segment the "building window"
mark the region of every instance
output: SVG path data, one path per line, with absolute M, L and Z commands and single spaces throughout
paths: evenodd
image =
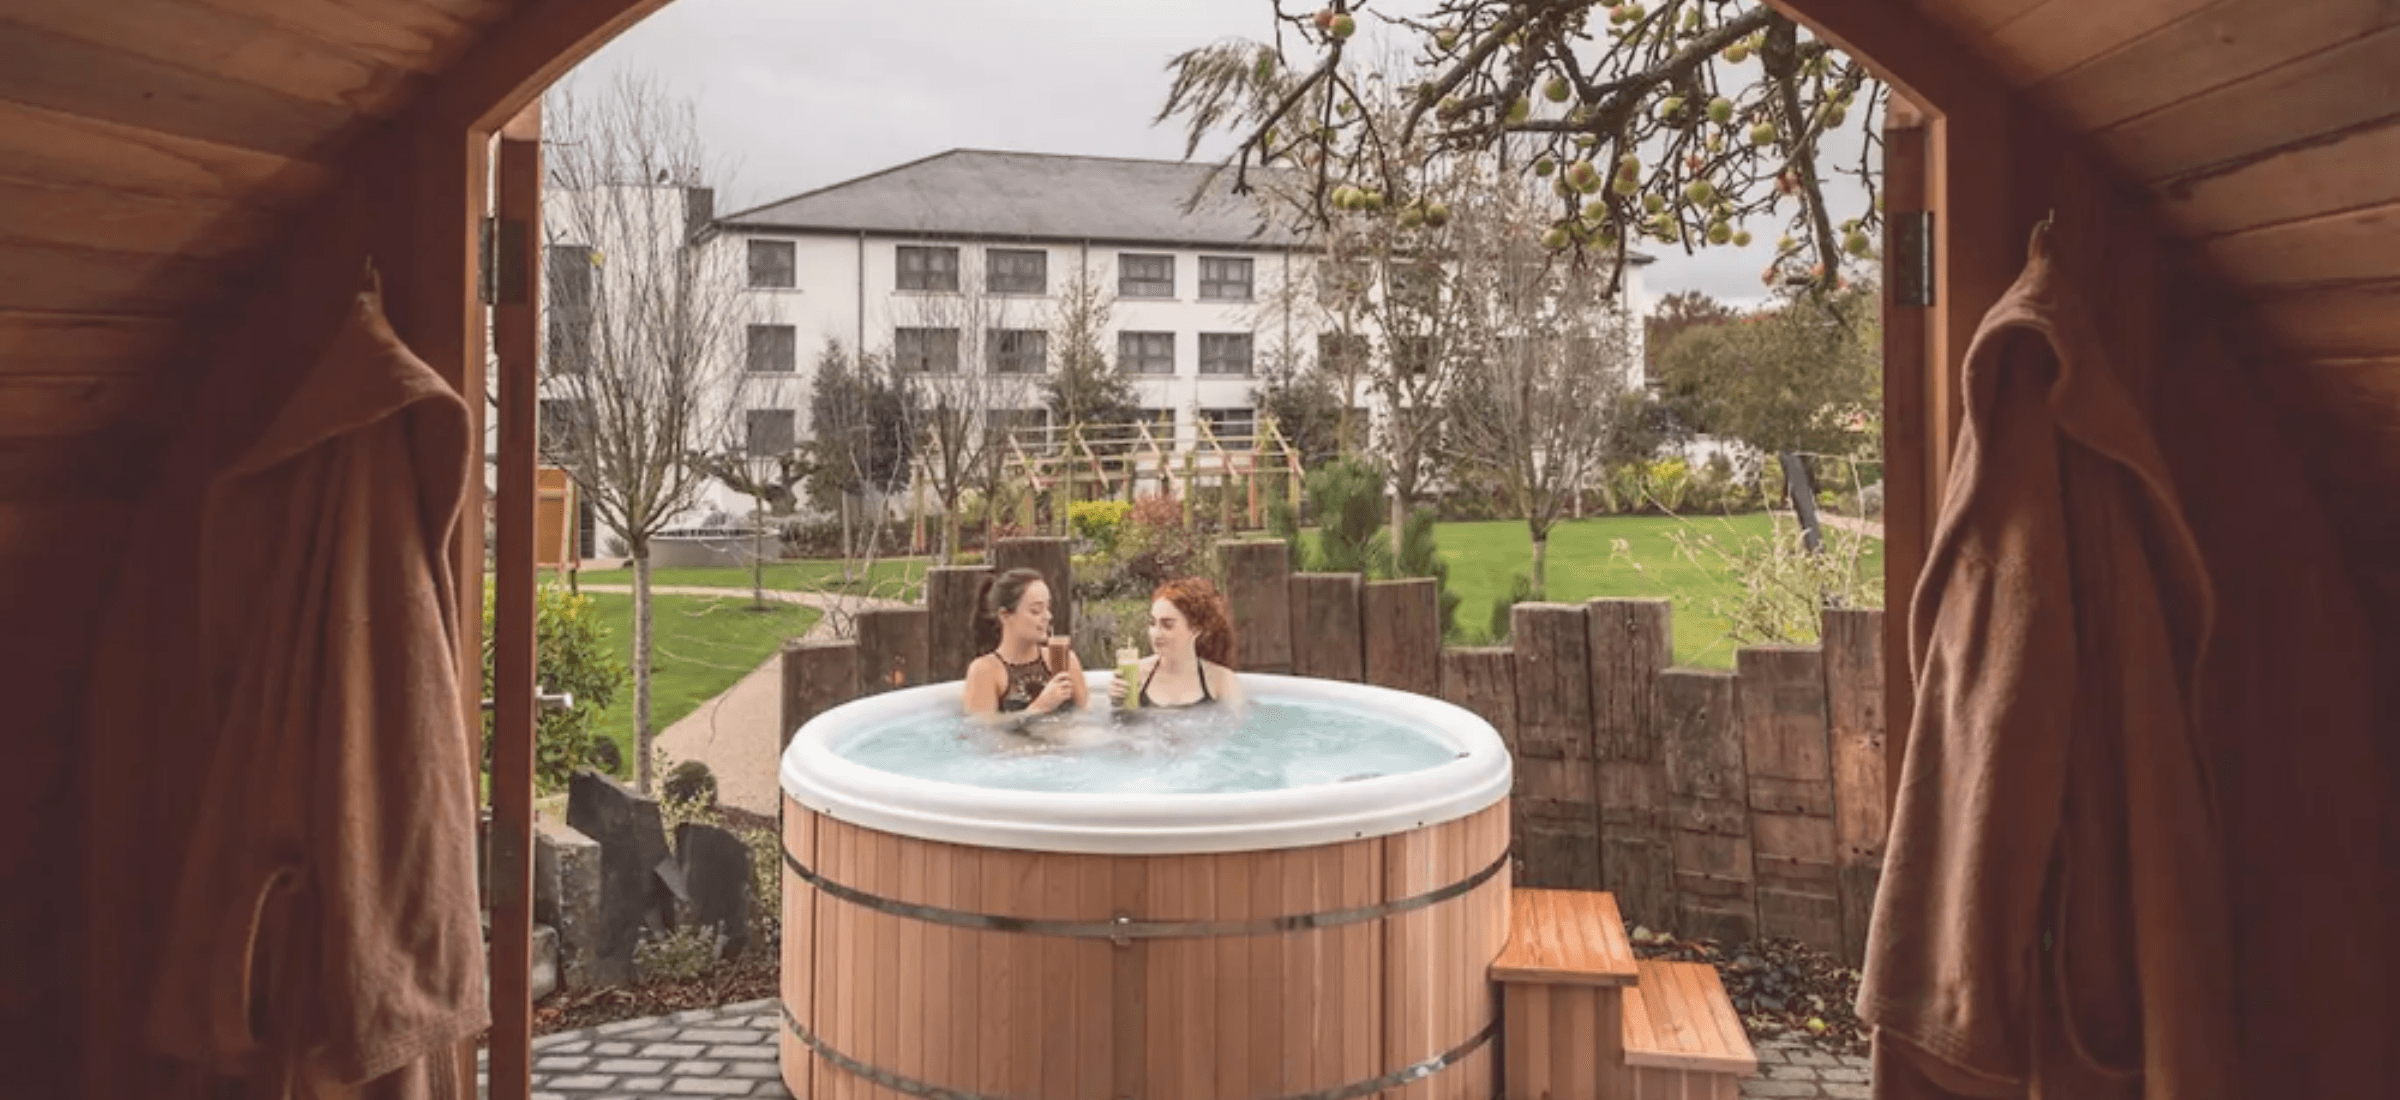
M 901 328 L 895 330 L 893 346 L 895 366 L 900 372 L 946 374 L 957 372 L 959 361 L 959 330 L 952 328 Z
M 1219 444 L 1229 449 L 1245 450 L 1250 448 L 1255 431 L 1254 409 L 1248 408 L 1204 408 L 1199 411 L 1202 419 Z
M 1047 351 L 1046 332 L 1039 330 L 1012 330 L 994 329 L 987 332 L 987 369 L 995 373 L 1042 373 L 1047 368 Z
M 1200 281 L 1200 298 L 1204 300 L 1247 301 L 1252 300 L 1252 260 L 1247 258 L 1212 257 L 1199 257 Z
M 1351 309 L 1363 304 L 1366 295 L 1368 276 L 1362 268 L 1356 265 L 1323 260 L 1314 265 L 1316 293 L 1320 304 L 1337 311 Z
M 591 350 L 593 281 L 592 248 L 579 245 L 553 245 L 545 247 L 545 277 L 548 284 L 548 299 L 545 305 L 546 348 L 551 373 L 579 374 L 589 369 Z
M 1435 355 L 1435 343 L 1432 337 L 1400 335 L 1390 337 L 1390 350 L 1394 368 L 1404 377 L 1422 377 L 1431 371 Z
M 746 359 L 747 370 L 754 373 L 769 372 L 791 372 L 796 370 L 797 343 L 795 325 L 752 324 L 747 326 Z
M 1175 257 L 1168 254 L 1143 254 L 1121 253 L 1119 257 L 1119 296 L 1127 298 L 1173 298 L 1175 294 Z
M 545 398 L 540 401 L 537 410 L 537 446 L 544 460 L 556 464 L 567 464 L 574 461 L 576 448 L 591 425 L 589 401 L 578 398 Z
M 986 289 L 994 293 L 1029 294 L 1046 294 L 1046 251 L 987 249 Z
M 755 456 L 783 455 L 793 450 L 797 444 L 796 423 L 796 411 L 788 409 L 750 409 L 746 411 L 745 453 Z
M 1022 443 L 1038 446 L 1048 443 L 1049 410 L 1045 408 L 1011 409 L 990 409 L 986 414 L 987 431 L 992 437 L 1003 438 L 1013 435 Z
M 897 289 L 904 290 L 955 292 L 958 288 L 958 249 L 954 247 L 928 246 L 897 246 Z
M 796 247 L 793 241 L 751 240 L 747 242 L 748 254 L 748 286 L 755 288 L 792 288 L 796 286 Z
M 1318 365 L 1321 370 L 1340 376 L 1351 376 L 1367 368 L 1370 351 L 1369 339 L 1362 334 L 1328 333 L 1318 334 Z
M 1124 331 L 1119 334 L 1118 362 L 1121 370 L 1130 374 L 1170 375 L 1175 373 L 1174 336 L 1173 332 L 1144 332 Z
M 1394 305 L 1423 314 L 1432 312 L 1438 307 L 1440 292 L 1440 271 L 1429 264 L 1412 263 L 1392 266 L 1388 274 L 1390 296 Z
M 1247 376 L 1252 373 L 1252 335 L 1248 333 L 1202 333 L 1199 337 L 1199 370 L 1202 375 L 1224 375 Z
M 1173 408 L 1144 407 L 1138 411 L 1139 420 L 1148 427 L 1153 441 L 1163 446 L 1172 445 L 1175 439 L 1176 423 L 1176 414 Z

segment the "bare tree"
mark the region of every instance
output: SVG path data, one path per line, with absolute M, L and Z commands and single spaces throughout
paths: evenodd
M 946 281 L 951 290 L 933 289 L 902 298 L 893 308 L 894 338 L 886 359 L 913 396 L 908 405 L 916 444 L 943 515 L 938 558 L 948 565 L 960 551 L 960 503 L 967 489 L 980 489 L 988 502 L 994 499 L 1008 445 L 1005 429 L 1041 412 L 1040 387 L 1048 366 L 1050 333 L 1041 326 L 1045 319 L 1008 296 L 986 292 L 984 273 L 973 264 L 953 263 Z
M 1473 190 L 1453 219 L 1452 246 L 1458 258 L 1449 285 L 1459 328 L 1448 399 L 1447 453 L 1493 480 L 1526 522 L 1531 539 L 1531 579 L 1537 598 L 1545 591 L 1548 535 L 1608 450 L 1615 427 L 1611 421 L 1632 370 L 1632 320 L 1611 289 L 1617 280 L 1599 263 L 1554 254 L 1542 242 L 1535 197 L 1505 186 Z
M 1444 160 L 1494 156 L 1547 177 L 1554 194 L 1547 248 L 1607 253 L 1621 271 L 1626 251 L 1639 237 L 1686 247 L 1749 243 L 1745 221 L 1761 216 L 1787 219 L 1768 282 L 1798 280 L 1832 290 L 1847 257 L 1869 257 L 1879 216 L 1873 196 L 1879 142 L 1877 117 L 1887 93 L 1860 65 L 1759 0 L 1680 0 L 1604 5 L 1595 0 L 1446 0 L 1423 20 L 1371 14 L 1363 0 L 1331 0 L 1318 12 L 1277 8 L 1277 44 L 1224 42 L 1184 53 L 1159 119 L 1185 115 L 1191 151 L 1213 132 L 1231 131 L 1240 141 L 1229 161 L 1240 187 L 1258 165 L 1292 165 L 1311 178 L 1313 221 L 1329 220 L 1340 186 L 1371 190 L 1393 212 L 1422 207 L 1424 161 L 1409 152 L 1423 144 Z M 1405 38 L 1413 53 L 1397 94 L 1406 108 L 1397 114 L 1369 109 L 1377 96 L 1343 60 L 1362 19 L 1378 18 Z M 1827 135 L 1844 127 L 1854 108 L 1864 133 L 1858 164 L 1839 168 L 1867 188 L 1856 215 L 1836 223 L 1816 153 Z
M 555 413 L 545 430 L 545 458 L 570 470 L 581 495 L 624 540 L 634 568 L 634 709 L 636 782 L 643 792 L 652 788 L 651 713 L 652 615 L 650 564 L 652 540 L 700 502 L 712 478 L 701 457 L 732 448 L 742 426 L 744 374 L 734 350 L 743 330 L 740 258 L 708 241 L 711 166 L 700 138 L 694 108 L 650 81 L 625 76 L 592 95 L 568 86 L 552 92 L 544 107 L 549 177 L 545 199 L 550 329 L 543 376 L 544 404 Z

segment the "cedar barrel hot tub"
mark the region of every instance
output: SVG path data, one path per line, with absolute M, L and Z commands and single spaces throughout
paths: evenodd
M 782 761 L 784 853 L 781 1071 L 794 1097 L 959 1100 L 1342 1100 L 1378 1094 L 1410 1100 L 1486 1100 L 1495 1093 L 1497 1012 L 1486 972 L 1507 938 L 1509 757 L 1492 727 L 1464 709 L 1415 695 L 1344 682 L 1245 674 L 1253 702 L 1352 708 L 1442 743 L 1442 762 L 1413 772 L 1300 787 L 1224 794 L 1056 794 L 927 781 L 864 766 L 836 752 L 853 733 L 958 704 L 955 682 L 868 696 L 827 712 L 798 729 Z M 1105 703 L 1108 673 L 1094 672 L 1092 690 Z

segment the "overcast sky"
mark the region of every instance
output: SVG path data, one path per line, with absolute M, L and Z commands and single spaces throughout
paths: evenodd
M 1267 40 L 1274 32 L 1271 0 L 875 0 L 835 3 L 818 0 L 678 0 L 593 56 L 569 78 L 588 87 L 620 71 L 639 71 L 696 103 L 709 152 L 729 165 L 717 208 L 729 213 L 954 148 L 1171 159 L 1184 156 L 1180 119 L 1152 124 L 1169 85 L 1168 60 L 1183 50 L 1228 38 Z M 1754 224 L 1756 239 L 1748 250 L 1720 247 L 1691 256 L 1652 244 L 1647 280 L 1651 296 L 1692 288 L 1744 306 L 1757 302 L 1776 227 Z M 1432 0 L 1384 0 L 1376 9 L 1413 13 L 1432 9 Z M 1202 149 L 1201 157 L 1222 156 L 1227 144 Z

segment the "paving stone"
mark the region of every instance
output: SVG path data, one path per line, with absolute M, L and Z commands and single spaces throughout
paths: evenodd
M 687 1042 L 716 1044 L 731 1043 L 750 1043 L 756 1040 L 755 1034 L 747 1029 L 735 1029 L 720 1027 L 712 1028 L 687 1028 L 681 1033 L 680 1040 Z
M 681 1034 L 682 1028 L 668 1024 L 660 1024 L 654 1019 L 651 1023 L 655 1026 L 638 1031 L 628 1033 L 621 1037 L 634 1042 L 673 1042 Z
M 669 1092 L 681 1095 L 744 1096 L 751 1095 L 760 1082 L 740 1079 L 713 1079 L 679 1078 L 672 1081 Z
M 532 1049 L 538 1054 L 580 1054 L 588 1052 L 593 1044 L 591 1039 L 577 1037 L 582 1034 L 578 1032 L 569 1032 L 537 1039 L 532 1044 Z
M 761 999 L 724 1006 L 722 1011 L 729 1015 L 743 1015 L 757 1013 L 772 1013 L 778 1004 L 777 998 L 763 998 Z
M 1782 1064 L 1785 1060 L 1785 1052 L 1782 1048 L 1771 1045 L 1759 1045 L 1754 1048 L 1757 1060 L 1761 1065 Z
M 666 1060 L 655 1058 L 619 1058 L 604 1061 L 592 1068 L 596 1072 L 619 1074 L 655 1074 L 664 1071 L 667 1066 Z
M 1811 1049 L 1803 1049 L 1794 1052 L 1788 1060 L 1792 1062 L 1805 1065 L 1820 1066 L 1832 1066 L 1840 1064 L 1839 1058 L 1833 1054 Z
M 543 1051 L 534 1058 L 533 1065 L 539 1071 L 546 1074 L 561 1074 L 572 1073 L 586 1069 L 593 1060 L 589 1055 L 554 1055 Z
M 700 1077 L 715 1077 L 723 1075 L 727 1063 L 712 1061 L 687 1061 L 678 1064 L 672 1072 L 677 1076 Z
M 569 1090 L 583 1092 L 592 1092 L 614 1087 L 616 1080 L 614 1075 L 585 1074 L 575 1076 L 555 1078 L 545 1083 L 548 1088 L 554 1090 Z
M 774 1045 L 762 1042 L 749 1042 L 733 1045 L 722 1045 L 711 1047 L 707 1057 L 737 1060 L 771 1060 L 777 1056 L 777 1051 Z
M 1764 1077 L 1774 1080 L 1788 1080 L 1813 1081 L 1818 1079 L 1816 1068 L 1811 1066 L 1784 1064 L 1765 1068 Z
M 674 1042 L 670 1043 L 653 1043 L 642 1049 L 643 1057 L 677 1059 L 698 1057 L 703 1049 L 702 1045 L 695 1043 Z
M 731 1076 L 755 1078 L 781 1078 L 781 1068 L 779 1060 L 771 1058 L 765 1060 L 732 1062 L 727 1064 L 726 1073 Z
M 1819 1070 L 1819 1079 L 1829 1082 L 1846 1082 L 1865 1083 L 1871 1080 L 1868 1070 L 1847 1066 L 1826 1067 Z
M 604 1036 L 616 1036 L 656 1026 L 657 1020 L 650 1018 L 624 1020 L 601 1025 L 595 1029 L 597 1034 Z
M 629 1078 L 622 1082 L 621 1087 L 631 1093 L 646 1096 L 664 1092 L 668 1086 L 667 1078 L 655 1076 Z
M 1821 1096 L 1820 1086 L 1814 1081 L 1782 1081 L 1754 1079 L 1742 1083 L 1738 1093 L 1744 1097 L 1771 1098 L 1803 1098 Z
M 618 1057 L 634 1055 L 637 1048 L 633 1043 L 625 1041 L 598 1042 L 592 1049 L 591 1053 L 598 1056 L 607 1057 Z
M 677 1024 L 690 1024 L 715 1020 L 723 1013 L 714 1007 L 681 1011 L 665 1018 Z
M 562 1094 L 552 1092 L 544 1092 L 538 1091 L 531 1094 L 532 1100 L 568 1100 L 570 1099 Z
M 1871 1090 L 1868 1084 L 1830 1083 L 1824 1086 L 1824 1095 L 1835 1100 L 1871 1100 Z

